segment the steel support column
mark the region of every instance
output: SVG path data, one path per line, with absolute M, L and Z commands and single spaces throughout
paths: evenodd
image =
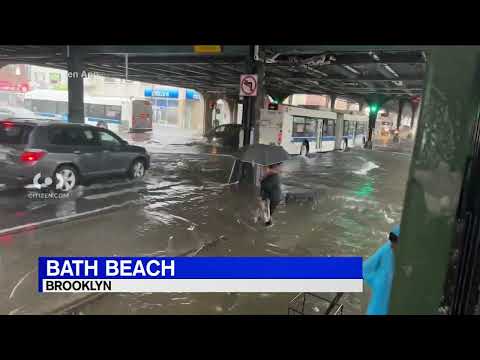
M 229 109 L 230 123 L 232 124 L 236 124 L 237 122 L 237 108 L 238 104 L 237 100 L 232 98 L 229 98 L 225 100 L 228 104 Z
M 410 123 L 410 128 L 413 129 L 415 119 L 417 116 L 420 109 L 421 103 L 418 101 L 411 101 L 412 113 L 412 115 Z
M 265 93 L 264 89 L 265 75 L 265 69 L 263 61 L 259 61 L 255 60 L 255 46 L 250 46 L 250 57 L 247 63 L 247 71 L 258 76 L 257 92 L 257 96 L 254 97 L 250 96 L 243 98 L 243 112 L 242 116 L 244 128 L 244 144 L 249 144 L 258 143 L 259 139 L 258 122 L 260 115 L 260 111 L 264 106 L 264 101 Z
M 368 137 L 366 142 L 363 148 L 369 149 L 373 149 L 373 132 L 375 128 L 377 119 L 378 113 L 383 104 L 389 99 L 384 96 L 375 94 L 367 99 L 369 109 L 372 109 L 373 105 L 377 107 L 377 111 L 369 111 L 369 122 Z
M 335 109 L 335 107 L 336 97 L 337 99 L 336 95 L 330 95 L 330 108 L 333 112 Z
M 81 47 L 69 46 L 68 57 L 68 114 L 69 122 L 74 123 L 85 123 L 84 106 L 84 84 L 83 79 L 86 74 L 84 71 L 83 56 Z
M 212 110 L 213 112 L 212 104 L 215 104 L 216 100 L 217 99 L 213 96 L 208 94 L 203 94 L 204 102 L 204 135 L 206 135 L 208 131 L 212 129 Z
M 263 61 L 255 61 L 255 73 L 257 74 L 258 78 L 257 96 L 255 97 L 254 110 L 254 114 L 252 126 L 254 129 L 254 143 L 258 143 L 260 135 L 259 132 L 259 122 L 261 114 L 261 110 L 265 107 L 265 100 L 266 96 L 265 91 L 265 67 Z
M 401 238 L 395 256 L 395 273 L 390 304 L 390 314 L 434 314 L 438 312 L 442 296 L 456 228 L 456 215 L 464 172 L 468 156 L 471 151 L 472 125 L 478 118 L 478 110 L 480 106 L 480 47 L 443 47 L 432 50 L 427 67 L 426 87 L 420 114 L 404 204 L 401 226 Z
M 403 99 L 399 99 L 398 104 L 398 111 L 396 125 L 396 129 L 399 130 L 402 116 L 403 110 L 403 109 L 405 102 Z
M 260 49 L 256 55 L 255 46 L 250 46 L 250 56 L 247 61 L 246 69 L 248 73 L 257 74 L 258 79 L 257 88 L 257 96 L 253 97 L 254 96 L 243 97 L 243 107 L 242 122 L 244 130 L 244 146 L 260 142 L 259 141 L 259 125 L 258 120 L 261 114 L 261 110 L 264 106 L 265 92 L 264 88 L 265 76 L 265 68 L 263 60 L 258 60 L 265 58 Z M 241 167 L 241 182 L 249 184 L 256 184 L 258 179 L 256 177 L 257 172 L 255 167 L 245 163 L 243 163 Z
M 372 149 L 373 147 L 373 130 L 374 130 L 377 117 L 377 113 L 370 112 L 369 115 L 369 122 L 368 135 L 367 140 L 364 147 L 367 149 Z

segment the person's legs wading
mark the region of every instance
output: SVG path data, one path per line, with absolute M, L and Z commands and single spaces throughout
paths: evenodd
M 269 211 L 269 217 L 268 221 L 265 222 L 265 226 L 271 226 L 273 225 L 272 221 L 272 217 L 273 213 L 278 205 L 280 203 L 278 202 L 269 200 L 269 205 L 268 209 Z
M 270 213 L 270 219 L 271 221 L 271 217 L 272 217 L 275 210 L 279 203 L 279 202 L 274 201 L 270 201 L 270 207 L 269 205 Z

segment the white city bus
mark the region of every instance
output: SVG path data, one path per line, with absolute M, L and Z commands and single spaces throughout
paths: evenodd
M 366 141 L 368 133 L 368 116 L 360 113 L 355 113 L 350 111 L 346 112 L 337 111 L 338 115 L 337 122 L 338 124 L 342 118 L 343 119 L 342 128 L 342 132 L 343 134 L 340 146 L 341 149 L 345 149 L 345 147 L 360 147 L 364 145 Z
M 85 123 L 93 125 L 106 127 L 111 130 L 118 133 L 122 127 L 131 131 L 152 131 L 152 106 L 149 100 L 134 98 L 110 97 L 95 97 L 84 95 Z M 25 106 L 38 115 L 49 118 L 68 122 L 68 91 L 46 90 L 40 89 L 31 91 L 25 94 Z
M 299 107 L 282 105 L 276 110 L 262 110 L 259 125 L 259 137 L 260 143 L 281 145 L 289 154 L 302 154 L 331 151 L 337 149 L 345 149 L 346 146 L 351 147 L 362 145 L 369 117 L 361 113 L 311 109 Z

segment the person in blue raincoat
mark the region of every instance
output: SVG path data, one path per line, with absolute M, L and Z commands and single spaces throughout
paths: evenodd
M 371 295 L 367 310 L 367 315 L 388 315 L 390 296 L 394 273 L 395 265 L 395 253 L 400 237 L 400 226 L 396 225 L 392 229 L 389 235 L 389 241 L 383 245 L 370 257 L 363 263 L 363 273 L 364 281 L 371 290 Z

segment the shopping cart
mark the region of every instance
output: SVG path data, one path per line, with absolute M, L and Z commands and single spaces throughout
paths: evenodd
M 343 310 L 344 306 L 339 302 L 343 295 L 343 293 L 337 293 L 332 297 L 328 298 L 314 293 L 299 293 L 289 302 L 288 311 L 288 315 L 311 315 L 315 314 L 328 315 L 343 315 Z

